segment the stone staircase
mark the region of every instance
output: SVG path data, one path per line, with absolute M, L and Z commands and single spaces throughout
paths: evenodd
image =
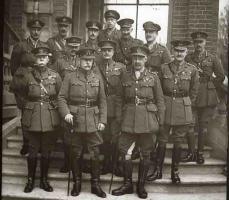
M 27 179 L 27 168 L 26 157 L 21 156 L 19 152 L 22 144 L 22 136 L 21 127 L 18 126 L 15 131 L 6 138 L 6 147 L 2 153 L 2 199 L 9 200 L 21 199 L 26 200 L 34 199 L 51 200 L 57 199 L 61 200 L 82 199 L 100 199 L 90 193 L 90 175 L 83 173 L 82 192 L 79 197 L 67 197 L 67 182 L 68 174 L 59 173 L 59 169 L 62 163 L 63 153 L 60 151 L 61 147 L 60 141 L 57 142 L 55 150 L 52 154 L 52 159 L 50 164 L 49 177 L 50 182 L 54 188 L 54 192 L 48 193 L 36 187 L 30 194 L 22 193 Z M 212 200 L 226 200 L 226 178 L 222 173 L 226 163 L 224 161 L 211 157 L 212 148 L 206 146 L 204 154 L 206 159 L 205 164 L 201 165 L 194 163 L 180 163 L 180 175 L 182 183 L 178 186 L 171 183 L 170 172 L 172 145 L 168 143 L 167 148 L 166 157 L 163 170 L 164 174 L 163 179 L 155 181 L 156 182 L 146 184 L 146 188 L 149 193 L 149 199 L 168 200 L 188 200 L 193 199 L 197 200 L 201 199 Z M 101 175 L 101 184 L 104 190 L 108 193 L 111 174 Z M 138 199 L 136 194 L 127 195 L 120 197 L 116 197 L 108 194 L 107 199 Z M 116 188 L 122 184 L 122 178 L 114 176 L 112 189 Z M 133 180 L 136 184 L 139 160 L 134 160 L 134 167 Z M 36 177 L 36 186 L 39 184 L 39 162 L 38 164 Z M 183 149 L 187 149 L 187 145 L 183 143 Z M 84 158 L 88 159 L 87 154 Z

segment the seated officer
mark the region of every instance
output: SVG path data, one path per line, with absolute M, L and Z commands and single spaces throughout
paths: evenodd
M 13 79 L 11 88 L 19 95 L 20 95 L 23 103 L 22 124 L 27 133 L 29 141 L 29 154 L 27 158 L 28 172 L 28 181 L 23 192 L 28 193 L 32 191 L 34 187 L 36 167 L 37 163 L 37 156 L 40 149 L 40 188 L 48 192 L 52 192 L 53 190 L 52 186 L 47 182 L 50 154 L 56 141 L 57 135 L 56 134 L 60 124 L 59 114 L 57 108 L 57 97 L 61 84 L 61 77 L 55 72 L 47 67 L 49 60 L 50 50 L 45 46 L 43 47 L 38 47 L 32 50 L 32 52 L 36 57 L 35 65 L 33 66 L 33 70 L 26 74 L 23 79 Z
M 104 142 L 98 132 L 104 130 L 107 119 L 107 105 L 103 82 L 100 76 L 94 73 L 93 69 L 93 64 L 95 57 L 95 50 L 90 47 L 81 47 L 78 52 L 80 59 L 79 69 L 74 73 L 67 75 L 64 80 L 58 97 L 58 104 L 60 115 L 73 130 L 73 133 L 69 132 L 65 136 L 65 143 L 68 144 L 71 154 L 71 169 L 73 176 L 73 180 L 74 184 L 71 193 L 72 196 L 78 196 L 81 190 L 81 177 L 80 160 L 83 148 L 83 144 L 86 143 L 89 152 L 91 157 L 91 192 L 102 198 L 106 198 L 106 193 L 101 189 L 99 181 L 100 179 L 99 146 Z
M 117 102 L 116 113 L 117 119 L 121 126 L 121 135 L 119 139 L 119 149 L 123 162 L 124 182 L 121 187 L 112 191 L 112 194 L 116 196 L 133 193 L 132 175 L 133 167 L 130 153 L 133 149 L 136 141 L 137 141 L 140 149 L 140 159 L 138 175 L 137 189 L 137 193 L 140 198 L 147 198 L 147 193 L 144 187 L 146 177 L 149 169 L 150 159 L 150 153 L 154 145 L 152 141 L 152 135 L 157 133 L 163 124 L 165 107 L 163 94 L 159 78 L 155 73 L 151 73 L 144 67 L 147 60 L 148 49 L 143 45 L 137 45 L 139 46 L 134 46 L 130 49 L 132 61 L 132 67 L 130 71 L 124 71 L 121 77 L 121 87 L 117 93 Z
M 72 19 L 70 17 L 64 16 L 60 16 L 62 17 L 56 17 L 56 19 L 58 30 L 58 34 L 53 37 L 49 38 L 47 42 L 48 45 L 51 50 L 53 56 L 52 63 L 56 63 L 54 62 L 58 59 L 56 58 L 61 58 L 66 56 L 66 39 L 70 31 L 70 28 L 72 23 Z
M 174 143 L 172 156 L 171 177 L 173 183 L 180 183 L 179 170 L 179 166 L 181 150 L 181 144 L 186 134 L 192 126 L 193 122 L 193 118 L 192 107 L 195 103 L 197 95 L 199 83 L 198 72 L 195 66 L 188 63 L 184 60 L 188 50 L 187 47 L 190 43 L 189 41 L 177 40 L 170 42 L 173 46 L 174 52 L 174 61 L 167 64 L 162 64 L 161 82 L 164 95 L 166 109 L 165 114 L 164 130 L 159 134 L 157 139 L 158 143 L 155 168 L 153 173 L 147 177 L 149 181 L 153 181 L 162 178 L 162 169 L 165 155 L 166 145 L 168 141 L 170 130 L 172 130 L 172 138 Z

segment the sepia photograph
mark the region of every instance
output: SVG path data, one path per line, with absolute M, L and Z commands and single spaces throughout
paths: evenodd
M 3 10 L 3 55 L 2 72 L 3 76 L 2 99 L 2 153 L 1 200 L 97 200 L 101 199 L 116 200 L 227 200 L 228 154 L 228 42 L 229 0 L 2 0 Z

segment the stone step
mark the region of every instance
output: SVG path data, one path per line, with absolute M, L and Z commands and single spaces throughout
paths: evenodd
M 218 174 L 222 173 L 223 169 L 226 164 L 225 161 L 217 160 L 219 159 L 210 158 L 206 158 L 205 162 L 203 165 L 199 165 L 194 162 L 184 163 L 180 163 L 180 173 L 183 174 L 193 174 L 191 173 L 200 174 Z M 26 169 L 27 164 L 25 156 L 21 156 L 18 150 L 19 149 L 4 149 L 2 153 L 2 162 L 5 164 L 20 164 L 20 165 L 25 167 Z M 63 153 L 54 152 L 53 154 L 52 152 L 52 157 L 51 161 L 50 166 L 51 167 L 58 169 L 62 166 L 63 162 Z M 163 169 L 163 173 L 170 173 L 171 167 L 171 158 L 167 157 L 166 156 Z M 133 161 L 134 165 L 134 171 L 137 172 L 138 170 L 138 165 L 139 161 L 138 159 Z M 89 162 L 89 158 L 90 158 L 88 154 L 84 155 L 86 161 Z M 151 166 L 151 171 L 153 167 L 154 166 Z M 101 159 L 102 161 L 102 156 Z
M 178 186 L 171 183 L 170 174 L 165 174 L 161 180 L 157 180 L 151 183 L 146 183 L 146 188 L 148 192 L 165 193 L 169 192 L 176 193 L 191 193 L 210 192 L 214 193 L 221 192 L 226 192 L 226 176 L 219 174 L 205 174 L 207 175 L 187 174 L 188 175 L 182 174 L 180 175 L 182 183 Z M 3 184 L 19 184 L 25 185 L 26 181 L 27 171 L 23 166 L 17 165 L 5 165 L 4 163 L 2 171 L 2 180 Z M 67 180 L 68 174 L 59 173 L 56 169 L 49 169 L 49 179 L 54 188 L 67 188 Z M 111 179 L 111 173 L 106 175 L 101 175 L 100 180 L 101 178 L 101 184 L 105 191 L 108 192 L 110 179 Z M 82 190 L 86 190 L 90 185 L 90 174 L 83 174 L 82 176 L 83 180 L 83 185 Z M 112 188 L 116 188 L 122 183 L 123 179 L 119 177 L 114 176 Z M 133 182 L 136 183 L 137 179 L 137 173 L 133 173 Z M 39 180 L 37 180 L 35 185 L 39 185 Z M 35 173 L 37 174 L 37 179 L 39 179 L 39 173 Z
M 7 147 L 10 148 L 14 148 L 21 149 L 22 145 L 22 136 L 20 134 L 16 134 L 16 135 L 9 136 L 7 139 Z M 62 141 L 61 140 L 57 140 L 54 151 L 62 151 L 63 147 Z M 212 148 L 208 146 L 205 146 L 204 151 L 204 156 L 207 158 L 209 158 L 211 154 Z M 166 156 L 171 157 L 172 153 L 173 144 L 169 143 L 167 145 Z M 186 144 L 182 144 L 182 149 L 186 152 L 188 148 L 188 145 Z M 197 147 L 196 148 L 197 150 Z
M 78 199 L 89 200 L 97 200 L 101 199 L 90 193 L 90 189 L 89 187 L 86 189 L 82 188 L 82 191 L 78 197 L 67 196 L 67 190 L 64 188 L 54 188 L 54 192 L 49 193 L 44 191 L 39 188 L 35 188 L 31 193 L 26 193 L 22 192 L 24 188 L 24 185 L 7 184 L 3 184 L 2 187 L 2 200 L 36 200 L 72 200 Z M 210 200 L 226 200 L 226 193 L 223 192 L 219 193 L 207 193 L 189 194 L 178 193 L 180 194 L 174 193 L 170 194 L 164 193 L 159 193 L 161 192 L 157 193 L 148 193 L 148 199 L 167 200 L 201 200 L 205 199 Z M 112 200 L 139 200 L 139 199 L 136 194 L 130 194 L 117 197 L 110 194 L 107 194 L 107 198 L 105 199 Z

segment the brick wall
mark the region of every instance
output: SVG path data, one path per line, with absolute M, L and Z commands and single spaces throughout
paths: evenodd
M 172 28 L 171 39 L 191 39 L 190 34 L 194 31 L 203 31 L 207 32 L 209 36 L 207 42 L 207 49 L 212 50 L 210 51 L 216 52 L 217 39 L 218 29 L 217 31 L 218 25 L 218 18 L 219 0 L 173 0 L 172 3 L 173 3 L 172 8 L 173 8 L 172 13 Z

